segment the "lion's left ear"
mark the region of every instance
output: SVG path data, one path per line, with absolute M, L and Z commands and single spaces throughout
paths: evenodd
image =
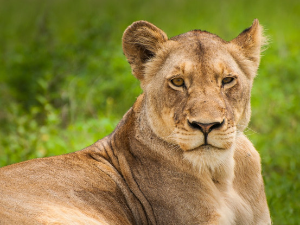
M 253 25 L 245 30 L 234 39 L 230 42 L 237 46 L 238 46 L 239 50 L 248 60 L 253 62 L 254 66 L 258 67 L 259 65 L 260 59 L 260 55 L 262 51 L 262 47 L 266 45 L 267 41 L 266 37 L 264 37 L 263 33 L 263 29 L 261 25 L 259 23 L 258 19 L 255 19 L 252 24 Z
M 157 52 L 164 42 L 166 42 L 168 39 L 167 35 L 160 29 L 154 25 L 146 21 L 139 21 L 135 22 L 125 30 L 122 40 L 123 44 L 123 51 L 127 59 L 131 66 L 133 74 L 140 80 L 144 79 L 144 71 L 145 63 L 153 57 L 155 57 Z

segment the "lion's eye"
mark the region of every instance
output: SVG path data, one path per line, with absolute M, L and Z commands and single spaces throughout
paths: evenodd
M 179 87 L 183 86 L 184 84 L 184 80 L 181 78 L 175 78 L 171 80 L 171 83 L 176 86 Z
M 223 85 L 231 83 L 234 79 L 233 77 L 227 77 L 223 79 L 222 82 Z

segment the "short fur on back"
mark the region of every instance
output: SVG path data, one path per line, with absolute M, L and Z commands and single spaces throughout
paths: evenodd
M 259 65 L 261 50 L 265 42 L 262 28 L 256 18 L 251 26 L 231 41 L 227 42 L 216 35 L 200 30 L 194 30 L 169 39 L 164 32 L 149 22 L 139 21 L 134 23 L 125 30 L 123 37 L 123 50 L 135 76 L 140 81 L 143 92 L 132 107 L 125 115 L 112 134 L 80 151 L 65 155 L 32 160 L 0 168 L 0 224 L 149 224 L 254 225 L 271 224 L 270 216 L 265 195 L 259 155 L 251 143 L 243 133 L 250 119 L 250 99 L 252 84 Z

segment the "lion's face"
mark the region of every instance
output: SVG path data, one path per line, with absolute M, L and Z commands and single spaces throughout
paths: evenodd
M 250 94 L 253 80 L 258 66 L 261 43 L 261 29 L 257 20 L 253 23 L 252 27 L 245 31 L 232 41 L 228 43 L 215 35 L 197 30 L 180 35 L 168 40 L 165 34 L 152 24 L 142 21 L 130 27 L 124 32 L 123 45 L 124 52 L 132 66 L 133 72 L 141 81 L 141 85 L 145 93 L 147 120 L 156 135 L 167 142 L 178 145 L 185 152 L 197 150 L 215 150 L 219 151 L 230 149 L 234 143 L 237 132 L 242 131 L 247 126 L 250 116 Z

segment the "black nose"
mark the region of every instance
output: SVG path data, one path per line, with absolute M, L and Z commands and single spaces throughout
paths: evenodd
M 214 129 L 216 129 L 222 126 L 223 125 L 225 120 L 224 120 L 221 122 L 206 123 L 202 123 L 195 121 L 191 121 L 193 122 L 188 121 L 189 125 L 194 128 L 197 129 L 201 130 L 201 132 L 207 135 L 209 133 Z

